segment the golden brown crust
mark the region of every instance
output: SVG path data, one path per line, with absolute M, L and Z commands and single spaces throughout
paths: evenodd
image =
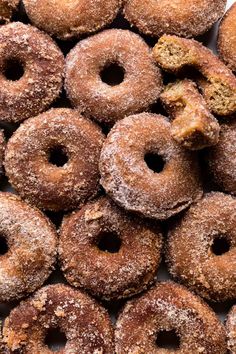
M 97 31 L 111 23 L 116 16 L 121 6 L 122 0 L 56 0 L 23 0 L 23 1 L 27 14 L 34 25 L 51 34 L 61 39 L 66 40 L 73 37 L 77 37 Z
M 147 217 L 159 219 L 165 219 L 180 212 L 187 207 L 195 200 L 201 197 L 202 193 L 199 177 L 199 172 L 198 163 L 195 154 L 184 149 L 171 137 L 171 125 L 165 117 L 158 115 L 146 113 L 140 113 L 142 114 L 126 117 L 115 125 L 109 134 L 103 146 L 100 161 L 101 183 L 109 195 L 120 205 L 127 210 L 136 212 Z M 164 168 L 160 173 L 156 173 L 145 163 L 145 157 L 149 154 L 153 154 L 161 157 L 164 163 Z
M 159 37 L 164 34 L 174 34 L 185 37 L 195 37 L 207 31 L 224 13 L 226 4 L 226 0 L 171 0 L 124 0 L 125 4 L 124 9 L 124 14 L 127 20 L 133 25 L 146 34 Z
M 208 106 L 213 113 L 224 116 L 233 114 L 236 110 L 236 78 L 232 72 L 221 62 L 219 58 L 212 53 L 213 52 L 197 41 L 173 36 L 165 35 L 160 38 L 153 51 L 156 61 L 163 69 L 174 73 L 178 73 L 182 69 L 187 66 L 192 66 L 198 70 L 203 76 L 199 81 L 199 84 L 202 90 Z
M 4 255 L 0 255 L 0 302 L 11 301 L 20 298 L 34 291 L 42 285 L 48 277 L 52 271 L 56 255 L 57 241 L 56 233 L 51 224 L 42 213 L 35 208 L 31 207 L 12 194 L 0 192 L 0 233 L 6 240 L 8 247 L 8 251 Z
M 160 331 L 167 330 L 167 331 L 174 330 L 180 339 L 180 347 L 176 352 L 183 354 L 226 354 L 226 339 L 224 327 L 217 318 L 214 312 L 199 298 L 189 292 L 186 288 L 171 282 L 158 283 L 155 287 L 136 299 L 129 301 L 125 306 L 118 319 L 116 326 L 115 334 L 116 354 L 140 354 L 173 353 L 174 351 L 161 348 L 157 346 L 156 341 L 157 335 Z
M 220 56 L 224 62 L 228 65 L 230 69 L 236 72 L 236 49 L 235 51 L 236 45 L 236 3 L 234 3 L 224 16 L 219 28 L 218 45 L 218 49 Z
M 5 170 L 10 182 L 20 195 L 30 203 L 43 209 L 55 211 L 62 210 L 71 210 L 83 204 L 83 203 L 97 194 L 99 186 L 99 177 L 98 162 L 103 141 L 103 135 L 100 129 L 92 122 L 88 120 L 75 111 L 70 109 L 51 109 L 51 110 L 38 116 L 25 121 L 16 131 L 10 139 L 7 145 L 5 160 Z M 63 166 L 59 167 L 49 161 L 50 151 L 61 146 L 67 154 L 68 160 Z
M 177 222 L 169 232 L 169 237 L 167 251 L 167 256 L 170 272 L 174 278 L 179 280 L 187 286 L 202 296 L 213 301 L 224 301 L 236 298 L 236 221 L 235 217 L 236 203 L 236 199 L 228 195 L 221 193 L 212 193 L 204 196 L 204 198 L 190 208 L 179 222 Z M 215 254 L 213 248 L 214 240 L 218 238 L 226 240 L 229 245 L 229 251 L 220 255 Z
M 226 325 L 227 339 L 228 349 L 230 354 L 235 354 L 236 352 L 236 305 L 234 306 L 233 306 L 227 317 Z
M 63 272 L 66 278 L 71 285 L 83 288 L 90 292 L 94 295 L 106 300 L 123 298 L 134 295 L 146 289 L 153 282 L 160 260 L 160 254 L 162 246 L 162 236 L 158 225 L 149 223 L 135 217 L 128 216 L 125 212 L 117 207 L 111 200 L 106 197 L 102 197 L 96 201 L 89 203 L 80 210 L 65 218 L 61 228 L 59 248 L 59 254 Z M 112 240 L 112 235 L 116 235 L 121 243 L 119 251 L 115 253 L 106 252 L 98 248 L 103 235 L 107 235 L 107 240 Z
M 92 117 L 100 122 L 110 125 L 123 118 L 124 116 L 143 111 L 156 101 L 159 96 L 162 86 L 162 81 L 160 71 L 157 67 L 152 56 L 151 50 L 141 37 L 131 31 L 118 29 L 111 29 L 102 32 L 80 42 L 76 46 L 68 55 L 66 61 L 66 72 L 65 87 L 69 98 L 74 106 L 84 112 L 87 116 Z M 100 74 L 104 68 L 111 64 L 119 64 L 124 70 L 124 80 L 118 85 L 112 86 L 102 81 Z
M 113 329 L 107 312 L 94 300 L 87 295 L 66 285 L 60 284 L 46 286 L 38 291 L 29 299 L 20 303 L 16 308 L 12 310 L 9 316 L 5 321 L 3 331 L 4 341 L 11 354 L 17 352 L 24 354 L 49 354 L 53 352 L 44 344 L 45 337 L 49 328 L 59 328 L 65 334 L 67 341 L 65 348 L 59 352 L 62 354 L 98 354 L 102 353 L 107 354 L 114 354 L 113 341 Z
M 8 22 L 12 19 L 11 18 L 13 12 L 17 7 L 19 3 L 19 0 L 0 0 L 0 25 Z
M 0 27 L 0 93 L 1 97 L 0 104 L 0 120 L 10 122 L 18 122 L 30 117 L 34 116 L 47 109 L 49 106 L 59 94 L 62 86 L 64 63 L 64 58 L 61 51 L 48 35 L 31 26 L 19 22 L 15 22 Z M 12 60 L 21 63 L 24 73 L 20 79 L 15 81 L 8 79 L 5 74 L 8 64 Z
M 173 120 L 171 129 L 173 137 L 183 146 L 191 150 L 197 150 L 202 149 L 208 146 L 214 145 L 218 142 L 220 127 L 217 121 L 208 109 L 205 101 L 198 91 L 196 85 L 191 81 L 186 79 L 172 84 L 167 85 L 164 91 L 161 95 L 161 100 Z

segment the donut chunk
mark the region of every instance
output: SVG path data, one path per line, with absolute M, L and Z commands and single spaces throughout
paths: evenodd
M 19 122 L 27 118 L 34 116 L 47 109 L 49 106 L 59 94 L 61 89 L 63 76 L 64 58 L 60 50 L 50 37 L 31 26 L 19 22 L 15 22 L 0 27 L 0 120 L 10 122 Z
M 145 110 L 156 101 L 160 94 L 162 82 L 160 72 L 153 59 L 150 49 L 140 36 L 127 30 L 111 29 L 102 32 L 80 42 L 71 51 L 68 55 L 66 61 L 66 74 L 65 87 L 69 98 L 74 106 L 82 111 L 88 116 L 108 125 L 113 125 L 116 121 L 121 119 L 125 116 Z M 109 84 L 103 81 L 102 73 L 106 70 L 112 69 L 114 65 L 117 70 L 123 71 L 124 78 L 121 83 L 114 85 L 114 82 Z
M 59 0 L 23 0 L 24 5 L 28 16 L 33 23 L 33 24 L 52 35 L 64 40 L 69 39 L 73 37 L 77 37 L 97 31 L 111 23 L 116 16 L 121 6 L 121 0 L 75 0 L 71 1 Z
M 36 209 L 31 207 L 12 194 L 0 192 L 0 286 L 0 302 L 11 301 L 21 298 L 34 291 L 42 285 L 51 273 L 56 255 L 57 241 L 56 232 L 44 215 Z
M 205 101 L 198 91 L 195 84 L 189 80 L 183 80 L 167 86 L 161 96 L 161 100 L 167 111 L 173 119 L 171 131 L 174 138 L 178 143 L 191 150 L 197 150 L 202 149 L 208 146 L 214 145 L 218 142 L 220 127 L 217 121 L 208 109 Z
M 236 78 L 232 72 L 207 48 L 200 43 L 194 40 L 181 38 L 176 36 L 163 35 L 159 40 L 153 50 L 156 61 L 163 69 L 175 73 L 179 73 L 185 66 L 193 66 L 204 76 L 199 80 L 199 84 L 202 90 L 208 106 L 215 114 L 224 116 L 233 114 L 236 110 Z
M 0 0 L 0 25 L 10 21 L 13 11 L 16 9 L 19 3 L 19 0 Z
M 221 193 L 211 193 L 204 196 L 204 198 L 190 208 L 181 220 L 174 225 L 169 234 L 167 257 L 170 272 L 173 277 L 177 279 L 202 296 L 209 300 L 216 301 L 224 301 L 236 298 L 236 219 L 235 215 L 236 203 L 236 199 L 228 195 Z
M 236 72 L 236 50 L 235 52 L 236 44 L 236 3 L 234 3 L 230 9 L 228 11 L 224 17 L 221 23 L 219 28 L 218 45 L 218 49 L 221 59 L 228 65 L 230 69 Z
M 136 294 L 144 290 L 152 283 L 160 261 L 160 255 L 162 244 L 162 237 L 160 229 L 156 224 L 152 225 L 137 218 L 129 216 L 116 206 L 111 200 L 106 197 L 102 197 L 96 201 L 89 203 L 80 210 L 65 218 L 60 233 L 59 253 L 62 266 L 65 276 L 69 283 L 74 286 L 84 288 L 92 294 L 105 300 L 122 298 Z
M 144 216 L 159 219 L 165 219 L 178 213 L 189 206 L 193 201 L 201 197 L 202 193 L 197 160 L 195 155 L 184 149 L 175 142 L 171 135 L 171 126 L 167 119 L 160 115 L 145 113 L 140 114 L 127 117 L 115 125 L 109 134 L 103 146 L 100 161 L 101 183 L 109 195 L 120 205 L 124 208 L 130 211 L 136 212 Z
M 67 341 L 65 347 L 59 353 L 66 354 L 92 354 L 99 353 L 110 354 L 114 353 L 113 346 L 113 329 L 107 313 L 98 303 L 87 295 L 62 284 L 48 285 L 41 289 L 30 298 L 20 303 L 16 308 L 12 310 L 4 325 L 3 331 L 4 341 L 11 352 L 19 352 L 23 354 L 48 354 L 53 353 L 45 343 L 45 337 L 50 329 L 57 328 L 65 334 Z
M 222 191 L 229 192 L 234 195 L 236 195 L 236 177 L 235 173 L 236 167 L 236 157 L 235 153 L 236 139 L 236 124 L 235 120 L 225 121 L 221 126 L 220 136 L 218 144 L 214 146 L 207 149 L 205 153 L 205 159 L 207 168 L 210 176 L 212 180 Z
M 98 164 L 101 148 L 103 141 L 103 135 L 97 126 L 83 117 L 77 112 L 70 109 L 53 109 L 36 117 L 25 121 L 16 131 L 7 144 L 5 159 L 5 170 L 10 182 L 20 195 L 30 203 L 43 209 L 55 211 L 73 209 L 80 206 L 88 199 L 97 194 L 99 186 L 99 175 Z M 61 160 L 57 161 L 57 156 L 61 156 Z
M 126 354 L 137 353 L 139 354 L 174 353 L 175 351 L 162 348 L 158 341 L 158 337 L 161 333 L 174 331 L 180 342 L 179 347 L 176 351 L 181 354 L 195 354 L 199 353 L 208 354 L 226 354 L 226 339 L 224 327 L 220 322 L 213 311 L 199 298 L 191 293 L 181 286 L 171 282 L 161 282 L 142 296 L 136 299 L 129 301 L 125 306 L 118 319 L 115 332 L 116 354 Z
M 226 324 L 226 328 L 228 344 L 228 349 L 231 354 L 235 354 L 236 352 L 236 305 L 234 306 L 233 306 L 228 316 Z

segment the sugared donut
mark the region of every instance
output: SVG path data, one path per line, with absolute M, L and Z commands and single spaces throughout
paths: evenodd
M 11 194 L 1 192 L 0 195 L 0 291 L 0 302 L 11 301 L 22 297 L 34 291 L 42 285 L 48 277 L 52 270 L 56 255 L 57 241 L 56 232 L 49 221 L 45 218 L 41 212 L 36 209 L 29 206 L 17 197 Z
M 219 53 L 222 59 L 230 68 L 232 70 L 236 72 L 236 49 L 235 51 L 236 45 L 236 3 L 234 3 L 223 18 L 219 28 L 218 45 L 218 47 Z
M 9 316 L 5 321 L 3 331 L 4 341 L 11 352 L 19 352 L 22 354 L 48 354 L 56 352 L 49 349 L 45 342 L 46 335 L 52 329 L 58 328 L 65 336 L 67 341 L 65 347 L 56 353 L 65 354 L 114 354 L 113 343 L 113 329 L 107 312 L 94 300 L 87 295 L 66 285 L 60 284 L 46 286 L 41 289 L 26 301 L 22 301 L 16 308 L 12 310 Z
M 66 74 L 65 87 L 69 98 L 74 106 L 84 112 L 87 116 L 92 117 L 100 122 L 112 125 L 125 116 L 145 110 L 156 101 L 160 94 L 162 82 L 160 72 L 154 61 L 149 47 L 140 36 L 127 30 L 115 29 L 110 29 L 97 34 L 78 43 L 71 51 L 68 55 L 66 61 Z M 121 81 L 111 83 L 107 83 L 103 75 L 109 68 L 114 70 L 121 71 L 120 75 L 125 77 L 115 77 Z
M 10 182 L 20 195 L 30 203 L 44 209 L 53 211 L 74 209 L 82 204 L 88 199 L 97 194 L 99 186 L 99 174 L 98 163 L 103 140 L 103 135 L 100 129 L 92 122 L 83 117 L 77 112 L 70 109 L 50 109 L 52 110 L 30 119 L 22 123 L 8 142 L 5 157 L 5 170 Z
M 228 349 L 231 354 L 236 354 L 236 305 L 234 306 L 233 306 L 227 318 L 226 325 L 227 339 Z
M 10 21 L 13 12 L 17 7 L 19 3 L 19 0 L 0 0 L 0 25 Z
M 236 169 L 236 157 L 235 153 L 236 139 L 236 123 L 234 119 L 224 122 L 221 126 L 220 136 L 218 144 L 209 148 L 205 152 L 205 158 L 208 171 L 210 176 L 212 180 L 222 191 L 229 192 L 236 195 L 236 177 L 235 173 Z
M 176 223 L 169 232 L 169 237 L 167 251 L 167 256 L 170 272 L 174 278 L 178 279 L 187 286 L 202 296 L 213 301 L 223 301 L 236 298 L 236 218 L 235 214 L 236 206 L 236 199 L 229 195 L 221 193 L 211 193 L 204 196 L 204 198 L 190 208 L 186 213 L 183 218 Z
M 112 22 L 112 21 L 116 16 L 121 6 L 121 0 L 75 0 L 71 1 L 59 0 L 23 0 L 24 5 L 28 16 L 33 23 L 33 24 L 52 35 L 64 40 L 95 32 L 99 30 Z
M 118 319 L 116 326 L 115 334 L 116 354 L 168 354 L 172 353 L 187 354 L 224 354 L 227 352 L 225 330 L 213 311 L 198 297 L 194 295 L 181 286 L 171 282 L 164 282 L 158 284 L 142 296 L 128 302 L 125 306 Z M 165 349 L 161 346 L 160 337 L 166 332 L 172 334 L 176 342 L 176 349 Z
M 59 248 L 59 253 L 62 269 L 67 280 L 71 285 L 85 289 L 94 295 L 103 299 L 108 300 L 122 298 L 134 295 L 144 290 L 152 283 L 160 261 L 160 255 L 162 244 L 162 236 L 158 225 L 151 225 L 149 223 L 132 216 L 128 216 L 125 212 L 117 207 L 111 200 L 106 197 L 102 197 L 96 201 L 89 203 L 80 210 L 65 218 L 61 228 Z
M 30 117 L 34 116 L 47 109 L 60 92 L 62 84 L 64 65 L 64 57 L 60 50 L 48 35 L 31 26 L 19 22 L 15 22 L 0 27 L 0 121 L 18 122 Z
M 109 134 L 103 146 L 100 161 L 101 183 L 109 195 L 121 206 L 130 211 L 136 212 L 144 216 L 159 219 L 166 219 L 188 207 L 192 202 L 200 197 L 202 193 L 197 160 L 195 154 L 184 149 L 171 137 L 171 125 L 167 119 L 160 115 L 145 113 L 126 117 L 115 125 Z

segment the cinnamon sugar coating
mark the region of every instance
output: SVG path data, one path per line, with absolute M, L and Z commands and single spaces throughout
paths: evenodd
M 236 305 L 234 305 L 228 315 L 226 323 L 227 341 L 229 353 L 231 354 L 235 354 L 236 352 Z
M 55 211 L 72 209 L 78 207 L 86 201 L 97 194 L 99 186 L 99 176 L 98 163 L 103 140 L 103 135 L 100 129 L 92 122 L 83 117 L 76 111 L 69 109 L 51 109 L 51 110 L 38 116 L 25 121 L 16 131 L 10 139 L 7 145 L 5 160 L 5 170 L 10 182 L 20 195 L 30 203 L 36 205 L 40 208 Z M 59 166 L 53 163 L 50 158 L 53 151 L 63 153 L 66 157 L 68 161 Z
M 236 112 L 236 78 L 230 70 L 218 57 L 214 55 L 212 51 L 201 44 L 201 43 L 194 40 L 182 38 L 175 36 L 165 35 L 160 38 L 153 51 L 156 61 L 163 69 L 174 73 L 178 73 L 184 68 L 188 66 L 192 66 L 200 72 L 202 76 L 198 81 L 203 94 L 209 108 L 215 114 L 223 116 L 230 115 Z
M 131 31 L 118 29 L 109 29 L 79 42 L 71 51 L 66 58 L 66 72 L 65 87 L 68 96 L 74 106 L 86 114 L 86 115 L 110 126 L 127 115 L 143 111 L 156 101 L 159 96 L 162 86 L 162 81 L 160 71 L 156 65 L 152 56 L 151 50 L 141 37 Z M 119 84 L 112 86 L 102 81 L 101 74 L 104 68 L 108 67 L 112 64 L 117 64 L 124 72 L 124 80 Z
M 113 329 L 107 312 L 93 299 L 84 293 L 62 284 L 56 284 L 43 287 L 30 298 L 20 303 L 16 308 L 12 310 L 9 316 L 5 321 L 3 331 L 4 341 L 11 354 L 17 352 L 24 354 L 48 354 L 53 353 L 44 342 L 48 330 L 52 328 L 58 328 L 65 334 L 67 341 L 65 347 L 59 351 L 62 354 L 114 354 L 113 341 Z
M 190 208 L 186 213 L 183 218 L 170 229 L 167 251 L 167 257 L 170 273 L 176 278 L 203 297 L 213 301 L 224 301 L 236 298 L 236 216 L 235 212 L 236 208 L 236 199 L 228 195 L 218 192 L 205 195 L 204 198 Z
M 171 0 L 124 0 L 124 14 L 127 20 L 145 34 L 159 37 L 164 34 L 174 34 L 185 37 L 195 37 L 207 31 L 224 13 L 227 0 Z
M 227 352 L 226 347 L 226 339 L 224 327 L 220 322 L 213 311 L 198 297 L 189 292 L 186 288 L 171 282 L 163 282 L 158 284 L 142 296 L 130 301 L 126 304 L 117 321 L 115 332 L 116 354 L 164 354 L 168 354 L 176 351 L 161 348 L 156 344 L 157 334 L 163 331 L 175 331 L 180 340 L 180 345 L 176 352 L 183 354 L 224 354 Z
M 162 246 L 162 237 L 159 226 L 155 223 L 151 224 L 138 218 L 128 215 L 122 210 L 117 207 L 111 200 L 106 197 L 102 197 L 97 200 L 89 203 L 80 210 L 65 218 L 61 227 L 59 247 L 59 257 L 62 265 L 62 269 L 66 278 L 71 285 L 85 289 L 94 295 L 105 300 L 119 299 L 134 295 L 146 289 L 153 282 L 160 260 L 160 254 Z M 119 247 L 115 248 L 113 253 L 100 248 L 101 242 L 107 242 L 111 247 L 115 240 L 119 241 Z
M 171 135 L 171 125 L 167 119 L 160 115 L 145 113 L 131 116 L 125 118 L 116 124 L 110 132 L 103 146 L 100 159 L 101 184 L 108 194 L 120 205 L 125 209 L 136 212 L 144 216 L 159 219 L 165 219 L 178 213 L 189 206 L 193 201 L 200 198 L 202 194 L 201 184 L 199 178 L 199 169 L 197 159 L 195 154 L 184 149 L 178 144 L 174 140 Z M 148 167 L 147 161 L 144 160 L 150 156 L 153 156 L 155 165 L 155 159 L 160 160 L 162 165 L 158 172 Z
M 11 18 L 13 12 L 17 7 L 19 3 L 19 0 L 0 0 L 0 24 L 3 24 L 8 22 L 12 19 Z
M 221 59 L 228 65 L 230 69 L 236 72 L 236 49 L 235 51 L 236 45 L 236 3 L 234 3 L 224 16 L 219 28 L 218 43 L 218 49 Z
M 97 31 L 111 23 L 116 16 L 121 6 L 122 0 L 56 0 L 23 0 L 24 5 L 28 16 L 33 23 L 33 24 L 52 35 L 64 40 L 69 39 L 73 37 L 77 37 Z
M 183 146 L 191 150 L 197 150 L 202 149 L 208 146 L 214 145 L 218 142 L 220 127 L 217 121 L 208 109 L 205 101 L 198 91 L 194 82 L 186 79 L 182 81 L 167 85 L 164 91 L 161 95 L 161 100 L 173 120 L 171 129 L 173 137 Z
M 12 301 L 23 297 L 34 291 L 42 285 L 48 277 L 52 271 L 56 256 L 57 240 L 56 232 L 46 217 L 39 211 L 35 208 L 31 207 L 12 194 L 0 192 L 0 234 L 5 239 L 7 246 L 6 253 L 0 255 L 0 302 Z
M 47 109 L 49 106 L 59 94 L 62 86 L 63 73 L 64 67 L 64 58 L 61 51 L 48 35 L 31 26 L 19 22 L 15 22 L 0 27 L 0 94 L 1 98 L 0 103 L 0 120 L 10 122 L 19 122 L 27 118 L 34 116 Z M 8 78 L 6 73 L 13 63 L 23 70 L 22 76 L 14 81 Z

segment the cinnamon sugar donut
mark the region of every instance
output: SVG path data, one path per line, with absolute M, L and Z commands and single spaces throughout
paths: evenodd
M 186 67 L 192 66 L 200 72 L 202 76 L 199 80 L 199 85 L 202 90 L 208 106 L 215 114 L 224 116 L 233 114 L 236 110 L 236 77 L 224 63 L 216 56 L 215 56 L 211 50 L 205 47 L 200 43 L 194 40 L 182 38 L 175 36 L 165 35 L 160 38 L 153 51 L 157 63 L 165 70 L 175 73 L 179 72 Z
M 226 354 L 226 339 L 224 327 L 220 322 L 213 311 L 198 297 L 194 295 L 181 286 L 171 282 L 161 282 L 142 296 L 128 302 L 125 306 L 118 319 L 116 326 L 115 334 L 116 354 L 161 354 L 165 353 L 196 354 Z M 159 337 L 163 332 L 174 333 L 179 340 L 179 345 L 176 350 L 164 349 L 159 341 Z
M 176 223 L 169 232 L 169 238 L 167 250 L 167 258 L 169 265 L 170 273 L 190 288 L 202 296 L 213 301 L 224 301 L 236 298 L 236 218 L 235 214 L 236 206 L 236 199 L 228 195 L 221 193 L 211 193 L 204 196 L 204 198 L 190 208 L 186 213 L 183 218 Z
M 57 239 L 56 232 L 44 215 L 36 209 L 31 207 L 12 194 L 0 192 L 0 302 L 10 301 L 21 298 L 34 291 L 42 285 L 51 273 L 56 255 Z
M 212 180 L 222 191 L 229 192 L 234 195 L 236 195 L 236 177 L 235 173 L 236 169 L 236 157 L 235 153 L 236 139 L 236 123 L 234 119 L 224 122 L 221 126 L 220 136 L 218 144 L 209 148 L 205 152 L 205 158 L 208 171 L 210 176 Z
M 124 13 L 125 17 L 130 23 L 138 28 L 142 32 L 146 34 L 159 37 L 164 34 L 174 34 L 185 37 L 195 37 L 207 31 L 224 13 L 227 0 L 170 0 L 125 0 Z
M 80 210 L 65 218 L 61 228 L 60 237 L 59 250 L 60 260 L 62 264 L 62 269 L 67 280 L 72 285 L 84 288 L 92 294 L 105 300 L 117 299 L 134 295 L 144 290 L 152 283 L 160 261 L 160 255 L 162 244 L 162 236 L 158 225 L 148 223 L 127 214 L 116 206 L 111 200 L 106 197 L 102 197 L 96 201 L 89 203 Z
M 48 348 L 45 342 L 46 336 L 50 329 L 57 328 L 65 334 L 67 341 L 65 347 L 56 353 L 65 354 L 97 354 L 101 353 L 106 354 L 113 354 L 113 329 L 107 312 L 94 300 L 87 295 L 62 284 L 56 284 L 47 286 L 41 289 L 30 298 L 20 303 L 16 308 L 12 310 L 4 325 L 3 332 L 4 340 L 11 353 L 19 352 L 22 354 L 49 354 L 55 352 Z
M 55 211 L 72 209 L 78 207 L 88 199 L 97 194 L 99 186 L 99 177 L 98 162 L 103 141 L 103 135 L 99 128 L 93 123 L 83 117 L 77 112 L 70 109 L 51 109 L 51 110 L 38 116 L 25 121 L 16 131 L 10 139 L 7 145 L 5 160 L 5 170 L 10 182 L 20 195 L 30 203 L 36 205 L 40 208 Z M 57 161 L 58 156 L 61 156 L 61 160 Z
M 0 27 L 0 94 L 1 98 L 0 103 L 0 121 L 18 122 L 35 115 L 47 109 L 52 102 L 59 94 L 61 89 L 63 76 L 64 58 L 60 50 L 50 37 L 32 26 L 18 22 L 14 22 Z
M 17 7 L 19 3 L 19 0 L 0 0 L 0 25 L 10 21 L 13 12 Z
M 218 49 L 220 56 L 224 62 L 228 65 L 230 69 L 236 72 L 236 49 L 235 51 L 236 45 L 236 4 L 235 2 L 232 6 L 224 16 L 219 28 L 218 45 Z
M 229 352 L 232 354 L 235 354 L 236 352 L 236 305 L 234 306 L 233 306 L 227 318 L 226 327 L 227 336 L 228 342 L 227 340 Z
M 27 14 L 34 25 L 59 38 L 65 40 L 73 37 L 77 37 L 97 31 L 111 23 L 116 16 L 121 6 L 122 0 L 75 0 L 71 1 L 59 0 L 23 0 L 23 1 Z
M 126 117 L 115 125 L 109 134 L 103 146 L 100 161 L 101 183 L 109 195 L 120 205 L 127 210 L 136 212 L 144 216 L 159 219 L 165 219 L 178 213 L 189 206 L 193 201 L 201 197 L 202 193 L 199 177 L 199 172 L 198 163 L 195 155 L 184 149 L 178 144 L 174 140 L 171 135 L 171 126 L 168 120 L 164 116 L 146 113 Z
M 69 98 L 74 106 L 82 111 L 88 116 L 93 118 L 102 123 L 112 125 L 117 121 L 128 115 L 145 110 L 156 101 L 160 94 L 162 83 L 160 72 L 155 64 L 150 50 L 148 46 L 140 36 L 127 30 L 115 29 L 110 29 L 97 34 L 78 43 L 71 51 L 68 55 L 66 61 L 66 74 L 65 87 Z M 120 71 L 124 77 L 114 85 L 114 82 L 109 84 L 103 77 L 104 70 L 112 69 Z

